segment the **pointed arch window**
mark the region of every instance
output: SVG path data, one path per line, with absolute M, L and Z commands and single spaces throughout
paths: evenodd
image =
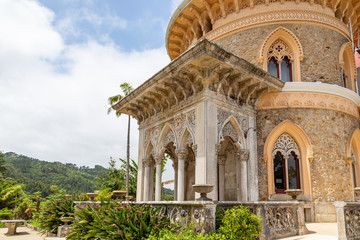
M 287 133 L 283 133 L 276 141 L 274 145 L 273 154 L 274 177 L 275 191 L 277 193 L 285 193 L 285 190 L 290 189 L 301 189 L 300 178 L 300 164 L 299 159 L 301 159 L 300 154 L 299 148 L 297 144 L 293 138 Z
M 279 39 L 278 39 L 271 45 L 268 51 L 268 72 L 274 76 L 277 77 L 285 82 L 292 82 L 293 80 L 293 63 L 292 65 L 293 59 L 293 55 L 294 55 L 291 50 L 288 46 L 283 40 Z

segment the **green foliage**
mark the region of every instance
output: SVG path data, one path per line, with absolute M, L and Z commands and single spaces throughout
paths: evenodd
M 13 214 L 13 210 L 5 208 L 3 209 L 1 209 L 0 212 L 0 219 L 3 220 L 8 220 L 12 218 Z
M 195 226 L 191 223 L 189 226 L 181 228 L 176 232 L 173 231 L 165 228 L 160 231 L 159 234 L 155 235 L 151 235 L 148 239 L 149 240 L 171 240 L 175 239 L 180 240 L 204 240 L 207 238 L 202 234 L 198 234 L 195 230 Z
M 6 153 L 5 156 L 7 170 L 6 175 L 7 177 L 15 179 L 18 183 L 26 185 L 25 191 L 29 194 L 33 194 L 36 192 L 41 192 L 41 196 L 45 197 L 51 194 L 50 185 L 57 185 L 59 188 L 66 189 L 69 194 L 79 194 L 85 192 L 93 192 L 96 184 L 96 178 L 108 170 L 98 165 L 93 168 L 91 168 L 84 166 L 78 167 L 74 164 L 69 164 L 71 163 L 64 164 L 57 162 L 50 162 L 42 161 L 13 153 Z
M 3 177 L 4 176 L 7 169 L 5 165 L 6 161 L 5 163 L 4 155 L 1 151 L 0 153 L 0 177 Z
M 158 210 L 147 205 L 112 203 L 104 204 L 99 207 L 89 207 L 85 209 L 78 209 L 75 214 L 79 218 L 73 224 L 74 230 L 68 235 L 67 239 L 73 240 L 88 239 L 105 239 L 109 240 L 122 239 L 132 239 L 136 240 L 141 239 L 145 239 L 151 235 L 155 236 L 159 234 L 160 230 L 166 228 L 172 230 L 176 226 L 172 226 L 167 216 L 159 213 Z
M 216 230 L 219 229 L 222 223 L 222 222 L 225 212 L 217 208 L 216 211 Z
M 64 223 L 59 218 L 66 217 L 72 217 L 74 214 L 74 207 L 73 198 L 66 198 L 61 191 L 59 194 L 50 195 L 47 200 L 42 207 L 41 211 L 38 218 L 38 222 L 40 227 L 43 231 L 48 231 L 53 233 L 57 233 L 57 228 Z
M 125 189 L 126 185 L 126 160 L 120 158 L 121 165 L 119 169 L 116 168 L 116 161 L 110 157 L 109 166 L 108 171 L 96 179 L 97 181 L 97 187 L 101 189 L 108 189 L 111 191 Z M 131 160 L 129 167 L 129 195 L 134 197 L 136 196 L 137 174 L 137 165 L 135 161 Z
M 256 239 L 261 231 L 261 221 L 258 216 L 252 213 L 250 210 L 243 206 L 238 206 L 233 208 L 226 211 L 223 217 L 221 226 L 216 233 L 209 236 L 210 239 L 221 239 L 236 240 L 240 239 L 241 240 Z

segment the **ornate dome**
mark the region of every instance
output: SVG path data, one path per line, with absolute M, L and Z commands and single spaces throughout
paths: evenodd
M 360 22 L 359 18 L 360 0 L 184 0 L 176 10 L 170 20 L 166 34 L 166 45 L 169 56 L 173 60 L 201 39 L 206 38 L 212 41 L 215 41 L 234 32 L 258 26 L 280 23 L 296 23 L 326 26 L 340 33 L 349 39 L 351 34 L 349 26 L 351 22 L 353 32 L 356 33 Z

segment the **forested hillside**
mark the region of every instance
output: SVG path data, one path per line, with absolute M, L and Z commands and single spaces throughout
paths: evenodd
M 108 170 L 101 166 L 97 165 L 93 168 L 91 168 L 84 166 L 79 167 L 74 164 L 69 163 L 65 164 L 58 162 L 47 162 L 10 152 L 4 154 L 7 168 L 6 176 L 14 179 L 19 183 L 24 183 L 26 186 L 25 191 L 30 194 L 40 191 L 43 198 L 51 193 L 50 186 L 55 185 L 66 190 L 69 194 L 89 192 L 93 192 L 95 190 L 96 178 Z

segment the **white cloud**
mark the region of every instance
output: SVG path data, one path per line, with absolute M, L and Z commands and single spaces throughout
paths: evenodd
M 129 82 L 136 87 L 166 65 L 169 61 L 164 48 L 146 50 L 141 52 L 124 52 L 117 46 L 111 43 L 101 44 L 94 39 L 82 44 L 66 45 L 61 36 L 52 25 L 54 13 L 31 0 L 0 0 L 0 7 L 0 92 L 0 107 L 2 111 L 0 119 L 0 150 L 7 151 L 14 151 L 21 154 L 50 161 L 70 162 L 82 165 L 107 164 L 109 156 L 125 158 L 126 145 L 127 117 L 123 116 L 118 119 L 113 115 L 107 115 L 107 98 L 120 92 L 119 85 L 123 82 Z M 135 158 L 137 154 L 138 137 L 136 121 L 132 121 L 131 155 Z

